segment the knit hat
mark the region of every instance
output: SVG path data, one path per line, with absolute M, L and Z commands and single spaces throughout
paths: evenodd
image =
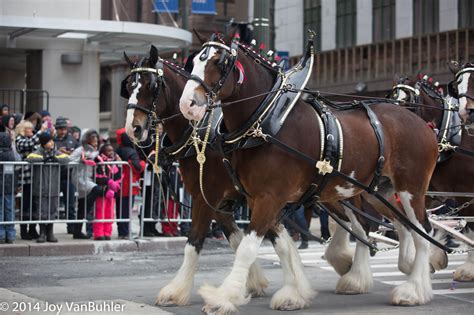
M 47 110 L 43 110 L 38 113 L 42 116 L 41 117 L 51 116 L 50 114 Z
M 43 146 L 47 144 L 47 143 L 53 139 L 50 133 L 46 132 L 39 134 L 39 141 L 42 147 Z
M 61 128 L 66 128 L 68 127 L 67 120 L 65 117 L 59 117 L 56 119 L 55 126 L 56 129 Z

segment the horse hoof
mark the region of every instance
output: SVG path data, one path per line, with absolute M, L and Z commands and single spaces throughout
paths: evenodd
M 182 294 L 180 297 L 176 290 L 169 290 L 165 286 L 159 293 L 156 300 L 155 305 L 160 306 L 168 307 L 173 306 L 180 306 L 185 305 L 188 303 L 189 299 L 189 295 Z
M 371 275 L 370 270 L 366 270 L 365 272 L 361 272 L 357 273 L 351 272 L 347 273 L 340 278 L 337 284 L 336 289 L 336 294 L 343 294 L 352 295 L 368 293 L 369 289 L 371 288 L 373 283 Z
M 456 281 L 465 282 L 469 282 L 474 281 L 474 263 L 464 263 L 464 264 L 458 267 L 455 272 L 453 278 Z
M 442 250 L 435 248 L 436 249 L 432 249 L 432 252 L 430 256 L 430 266 L 435 270 L 431 273 L 434 273 L 434 271 L 439 270 L 445 269 L 448 265 L 448 257 L 446 252 Z
M 213 305 L 207 304 L 202 307 L 202 312 L 208 315 L 226 315 L 234 313 L 238 310 L 230 303 L 232 305 L 225 305 L 227 306 L 221 305 Z
M 273 295 L 270 305 L 271 308 L 275 310 L 286 310 L 286 311 L 302 309 L 307 306 L 310 305 L 310 301 L 304 298 L 299 292 L 297 288 L 290 286 L 285 286 L 282 288 Z M 312 297 L 314 295 L 312 291 L 308 297 Z
M 428 303 L 432 297 L 431 290 L 422 290 L 421 285 L 417 285 L 411 282 L 407 282 L 403 284 L 396 287 L 392 290 L 391 299 L 391 304 L 399 306 L 407 306 L 422 305 Z

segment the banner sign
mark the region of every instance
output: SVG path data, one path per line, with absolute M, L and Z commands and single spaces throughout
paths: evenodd
M 167 12 L 172 13 L 179 13 L 179 1 L 177 0 L 155 0 L 154 5 L 154 12 L 165 13 Z
M 191 9 L 192 14 L 206 14 L 213 15 L 217 14 L 216 11 L 216 7 L 215 0 L 192 0 L 192 11 Z

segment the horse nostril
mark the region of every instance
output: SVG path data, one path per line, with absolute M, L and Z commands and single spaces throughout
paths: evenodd
M 196 105 L 196 104 L 195 100 L 191 100 L 190 106 L 192 107 L 192 106 Z
M 134 136 L 138 138 L 141 136 L 142 130 L 141 126 L 137 125 L 135 126 L 133 126 Z

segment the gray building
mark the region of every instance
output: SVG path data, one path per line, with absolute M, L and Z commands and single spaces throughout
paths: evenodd
M 0 64 L 2 71 L 0 78 L 0 102 L 10 104 L 16 112 L 36 111 L 48 108 L 54 118 L 61 115 L 70 118 L 73 123 L 83 128 L 99 128 L 102 119 L 101 129 L 105 131 L 123 126 L 124 101 L 119 98 L 120 81 L 125 77 L 126 69 L 123 65 L 122 56 L 123 51 L 127 51 L 130 55 L 144 55 L 152 43 L 163 49 L 176 49 L 190 45 L 192 37 L 191 33 L 174 26 L 158 25 L 156 21 L 147 21 L 129 22 L 120 18 L 121 13 L 128 14 L 130 1 L 72 0 L 65 1 L 53 0 L 1 0 L 0 5 Z M 111 70 L 109 74 L 110 84 L 107 97 L 101 95 L 101 70 L 102 66 L 109 66 Z M 100 116 L 100 100 L 105 98 L 111 107 L 109 114 Z M 112 3 L 113 18 L 108 18 L 103 12 L 103 7 L 109 9 Z M 150 15 L 154 15 L 150 7 Z
M 303 0 L 297 1 L 275 0 L 275 48 L 280 51 L 287 51 L 294 60 L 302 54 L 306 29 L 314 29 L 317 34 L 317 53 L 314 71 L 310 86 L 329 92 L 346 93 L 364 93 L 376 95 L 383 95 L 390 88 L 395 74 L 413 75 L 419 72 L 429 73 L 444 84 L 453 78 L 445 64 L 448 60 L 474 61 L 474 1 L 466 0 Z

